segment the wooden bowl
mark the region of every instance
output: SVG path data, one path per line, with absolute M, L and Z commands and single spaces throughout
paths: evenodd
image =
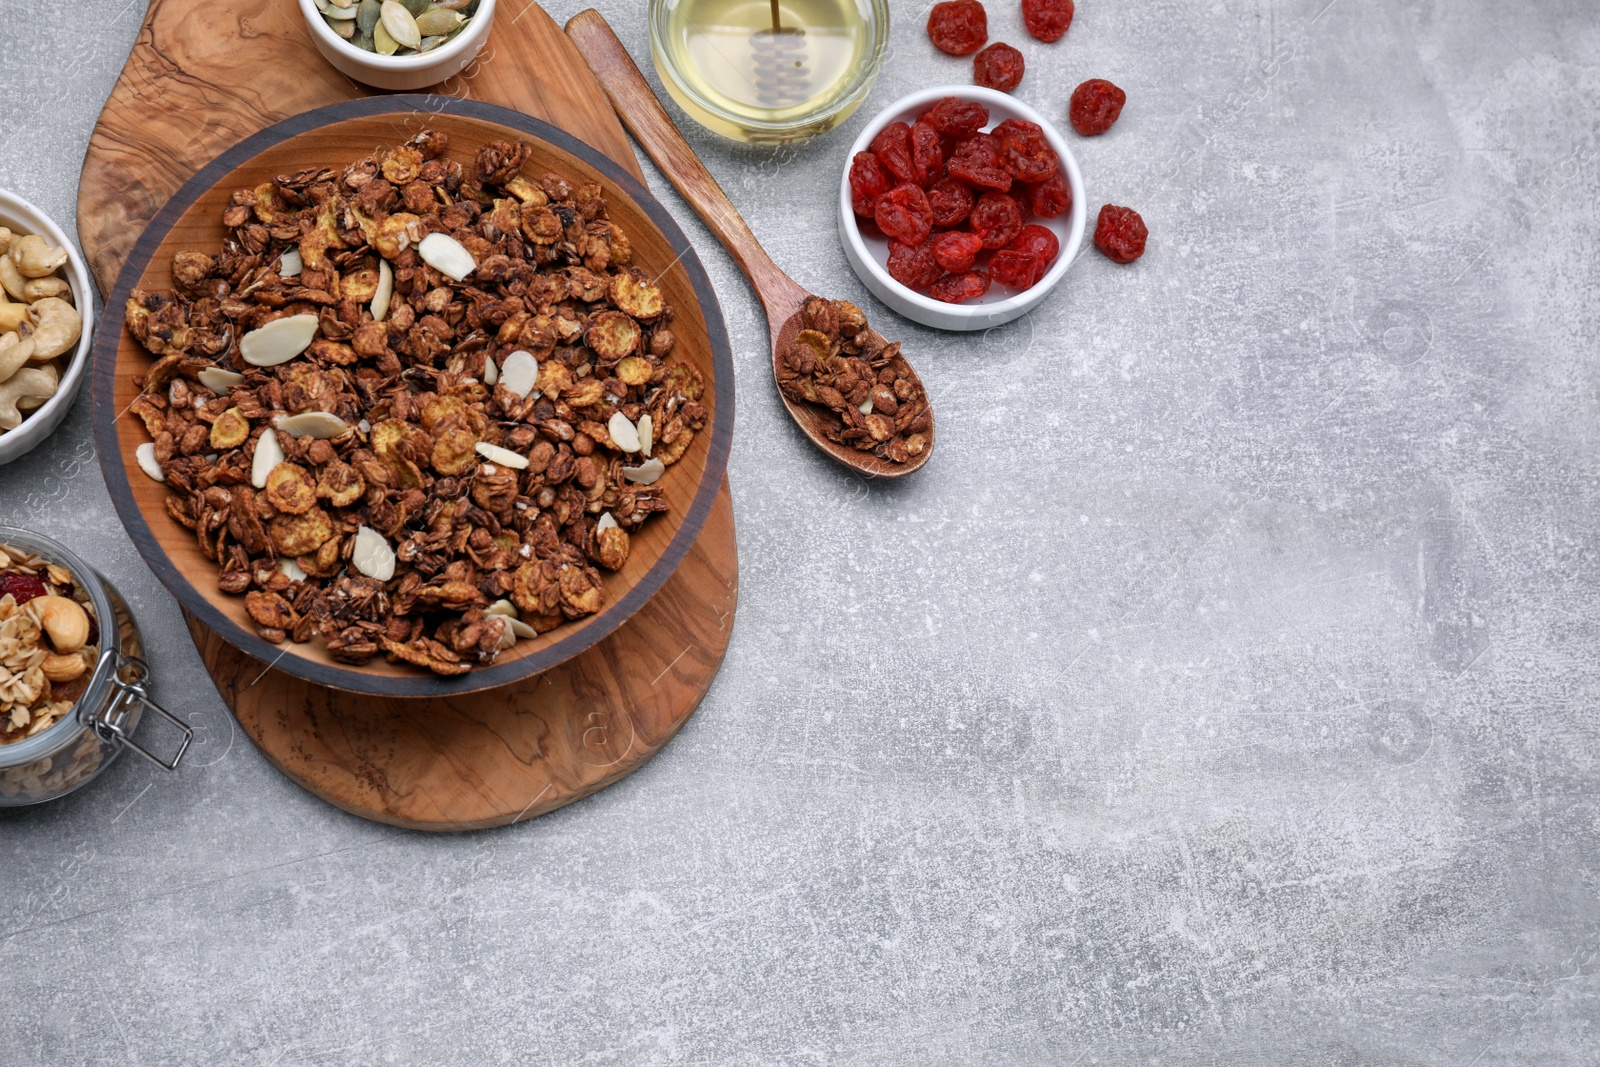
M 95 344 L 93 377 L 94 429 L 99 458 L 114 504 L 146 562 L 187 611 L 231 644 L 286 673 L 347 692 L 395 697 L 430 697 L 490 689 L 539 673 L 579 654 L 615 631 L 657 592 L 696 541 L 714 502 L 727 467 L 734 417 L 732 358 L 724 320 L 707 276 L 686 237 L 651 193 L 613 161 L 553 126 L 502 107 L 439 96 L 375 96 L 319 108 L 269 127 L 231 149 L 196 174 L 158 213 L 137 243 L 113 288 Z M 169 290 L 171 256 L 185 249 L 216 253 L 225 237 L 221 216 L 233 192 L 312 165 L 343 167 L 382 146 L 399 144 L 427 126 L 449 134 L 451 156 L 470 168 L 475 151 L 485 140 L 522 138 L 533 150 L 523 172 L 535 177 L 550 169 L 575 181 L 594 180 L 604 188 L 611 216 L 631 239 L 635 263 L 657 280 L 674 311 L 675 357 L 695 365 L 706 380 L 707 426 L 660 481 L 671 510 L 653 517 L 635 534 L 628 563 L 605 579 L 606 607 L 599 613 L 514 645 L 492 665 L 449 679 L 377 658 L 360 667 L 337 663 L 315 639 L 305 644 L 272 645 L 259 638 L 240 597 L 216 589 L 217 565 L 203 556 L 194 535 L 166 514 L 166 488 L 141 473 L 134 451 L 149 435 L 128 408 L 139 392 L 132 379 L 155 361 L 124 329 L 125 304 L 132 288 Z

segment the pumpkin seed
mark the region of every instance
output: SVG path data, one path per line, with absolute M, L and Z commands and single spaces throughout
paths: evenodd
M 424 37 L 417 51 L 419 54 L 428 52 L 433 50 L 448 40 L 447 36 L 431 36 Z
M 350 21 L 356 18 L 357 10 L 354 6 L 346 7 L 335 6 L 330 0 L 317 0 L 317 5 L 319 9 L 328 20 Z
M 389 33 L 381 21 L 374 27 L 374 51 L 382 55 L 394 55 L 400 46 Z
M 355 6 L 355 0 L 331 0 L 331 3 L 335 6 L 341 8 L 346 8 Z
M 414 17 L 408 9 L 396 0 L 383 0 L 380 15 L 380 23 L 397 45 L 415 49 L 420 45 L 421 36 Z
M 358 28 L 351 42 L 356 47 L 368 51 L 376 51 L 374 35 L 370 32 L 363 32 Z
M 331 18 L 325 18 L 333 32 L 343 39 L 348 40 L 353 39 L 356 28 L 353 20 L 335 20 Z
M 381 10 L 381 0 L 360 0 L 357 10 L 356 23 L 360 31 L 366 34 L 371 35 L 380 18 Z
M 424 36 L 445 36 L 466 20 L 457 12 L 435 6 L 429 9 L 416 18 L 416 24 L 420 33 Z

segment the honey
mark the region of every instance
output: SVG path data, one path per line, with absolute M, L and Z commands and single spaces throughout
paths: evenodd
M 888 9 L 881 0 L 657 0 L 652 9 L 652 43 L 656 65 L 670 94 L 696 121 L 725 136 L 758 143 L 781 143 L 815 135 L 838 125 L 854 111 L 877 73 L 887 36 Z

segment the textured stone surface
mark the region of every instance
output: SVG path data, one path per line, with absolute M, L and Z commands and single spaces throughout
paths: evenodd
M 1332 0 L 1135 4 L 1082 0 L 1069 38 L 1053 50 L 1026 40 L 1009 2 L 992 2 L 993 34 L 1028 51 L 1024 98 L 1057 116 L 1082 78 L 1110 76 L 1130 94 L 1115 131 L 1077 145 L 1092 200 L 1140 208 L 1154 236 L 1145 260 L 1124 269 L 1089 251 L 1043 309 L 987 337 L 944 336 L 897 320 L 866 297 L 834 241 L 834 182 L 865 116 L 911 90 L 971 73 L 926 45 L 922 4 L 897 4 L 893 55 L 863 114 L 823 141 L 772 153 L 690 135 L 775 256 L 809 286 L 859 300 L 908 345 L 939 406 L 940 453 L 910 485 L 869 486 L 831 467 L 796 435 L 770 386 L 758 308 L 726 256 L 653 173 L 719 283 L 743 376 L 733 468 L 743 568 L 743 600 L 727 665 L 700 713 L 657 760 L 615 789 L 510 831 L 436 838 L 370 825 L 325 807 L 278 776 L 235 730 L 205 681 L 173 606 L 124 538 L 93 460 L 84 405 L 29 461 L 0 470 L 0 513 L 76 544 L 129 594 L 148 632 L 163 696 L 202 730 L 189 765 L 169 776 L 129 758 L 73 799 L 0 818 L 1 1063 L 14 1064 L 636 1063 L 1558 1065 L 1593 1064 L 1600 1044 L 1600 853 L 1595 369 L 1600 25 L 1585 0 Z M 0 74 L 0 180 L 71 225 L 77 174 L 93 121 L 138 27 L 138 0 L 16 5 L 8 28 L 29 45 Z M 635 55 L 647 55 L 642 2 L 602 3 Z

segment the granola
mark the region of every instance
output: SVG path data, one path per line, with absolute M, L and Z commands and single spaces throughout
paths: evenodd
M 73 579 L 69 571 L 28 552 L 0 545 L 0 746 L 36 736 L 68 714 L 88 684 L 98 653 L 98 632 L 86 593 Z
M 497 140 L 480 146 L 470 170 L 448 156 L 447 135 L 429 130 L 341 170 L 316 166 L 234 194 L 222 218 L 229 233 L 219 253 L 183 250 L 172 259 L 173 292 L 134 291 L 126 304 L 127 329 L 155 357 L 132 409 L 152 437 L 140 450 L 140 466 L 168 486 L 167 511 L 217 564 L 219 589 L 241 597 L 262 638 L 274 643 L 322 640 L 334 659 L 360 665 L 378 654 L 450 676 L 492 661 L 515 642 L 601 610 L 606 600 L 601 573 L 626 564 L 633 532 L 667 505 L 656 481 L 683 456 L 707 420 L 700 372 L 673 354 L 672 310 L 651 278 L 633 264 L 628 236 L 609 217 L 601 186 L 547 174 L 535 182 L 521 173 L 530 147 Z
M 900 352 L 900 343 L 886 343 L 868 329 L 866 316 L 857 306 L 845 301 L 832 301 L 813 296 L 803 306 L 800 329 L 778 363 L 779 389 L 792 400 L 809 402 L 832 411 L 836 419 L 824 431 L 833 440 L 897 463 L 906 463 L 926 450 L 932 419 L 925 391 Z

